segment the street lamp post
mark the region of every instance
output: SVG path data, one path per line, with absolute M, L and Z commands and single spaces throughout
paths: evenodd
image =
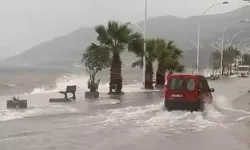
M 248 32 L 248 30 L 241 30 L 243 31 L 239 31 L 235 33 L 232 37 L 230 41 L 230 46 L 232 46 L 232 43 L 234 39 L 237 35 L 241 33 Z
M 199 55 L 200 51 L 200 31 L 201 21 L 199 18 L 198 30 L 198 34 L 197 39 L 198 37 L 197 44 L 197 75 L 199 71 L 199 57 L 200 53 Z M 216 4 L 211 6 L 202 13 L 201 17 L 204 16 L 207 11 L 214 7 L 218 5 L 226 4 L 230 3 L 226 1 L 225 2 L 219 3 Z
M 221 65 L 220 63 L 221 71 L 221 77 L 223 74 L 223 58 L 224 44 L 224 40 L 226 31 L 230 28 L 228 27 L 226 27 L 223 32 L 222 38 L 221 49 L 221 57 L 220 61 Z M 248 19 L 244 19 L 246 20 L 243 20 L 239 22 L 238 22 L 235 24 L 233 24 L 233 26 L 237 24 L 240 23 L 245 23 L 250 21 Z M 231 47 L 231 42 L 230 45 Z M 232 43 L 232 40 L 231 41 Z
M 189 42 L 195 45 L 195 46 L 197 50 L 197 46 L 198 46 L 194 41 L 190 40 L 189 41 Z
M 195 45 L 197 51 L 198 50 L 198 45 L 193 41 L 192 40 L 189 40 L 190 43 L 192 43 L 193 45 Z M 198 67 L 196 66 L 196 70 Z M 198 74 L 198 72 L 196 72 Z M 197 64 L 196 64 L 197 65 Z M 193 71 L 192 71 L 193 72 Z
M 146 89 L 145 86 L 146 66 L 146 48 L 147 44 L 146 46 L 147 42 L 147 7 L 148 3 L 147 5 L 147 0 L 145 0 L 144 15 L 144 29 L 143 29 L 139 26 L 137 24 L 133 24 L 131 25 L 135 25 L 138 29 L 140 29 L 141 32 L 143 32 L 143 39 L 144 39 L 143 43 L 143 47 L 144 55 L 142 56 L 143 58 L 143 80 L 142 78 L 143 89 Z M 130 24 L 132 23 L 128 23 Z
M 238 45 L 238 48 L 240 48 L 242 43 L 248 40 L 250 40 L 249 36 L 248 38 L 243 38 Z
M 144 35 L 143 33 L 144 37 L 144 47 L 143 45 L 144 49 L 143 64 L 143 88 L 146 89 L 145 85 L 146 73 L 146 48 L 147 44 L 146 46 L 147 40 L 147 0 L 145 0 L 145 6 L 144 21 Z

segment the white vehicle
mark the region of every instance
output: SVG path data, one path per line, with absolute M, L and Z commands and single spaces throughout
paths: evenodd
M 249 76 L 249 70 L 250 66 L 248 65 L 240 65 L 240 67 L 239 65 L 237 70 L 238 72 L 238 76 L 243 77 Z

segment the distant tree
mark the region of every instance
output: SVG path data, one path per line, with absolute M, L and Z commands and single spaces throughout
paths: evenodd
M 110 54 L 106 47 L 92 43 L 87 49 L 85 53 L 83 53 L 81 61 L 85 67 L 85 68 L 88 73 L 90 78 L 88 84 L 88 88 L 89 88 L 91 92 L 95 92 L 98 90 L 98 86 L 96 83 L 96 79 L 95 79 L 98 72 L 99 72 L 106 68 L 110 67 Z
M 250 65 L 250 54 L 246 53 L 244 54 L 243 55 L 243 64 L 246 65 Z
M 212 69 L 214 70 L 218 70 L 220 67 L 220 61 L 221 57 L 220 59 L 221 56 L 219 51 L 214 51 L 216 52 L 212 52 L 211 55 L 211 59 Z
M 232 67 L 232 64 L 235 63 L 235 62 L 237 58 L 240 54 L 240 53 L 237 48 L 235 48 L 231 46 L 226 49 L 224 49 L 223 54 L 223 69 L 222 67 L 223 73 L 226 67 L 229 71 L 231 71 Z M 213 53 L 213 59 L 214 57 L 213 61 L 215 62 L 214 67 L 216 67 L 216 69 L 219 65 L 220 67 L 221 57 L 221 52 L 219 51 L 217 51 Z

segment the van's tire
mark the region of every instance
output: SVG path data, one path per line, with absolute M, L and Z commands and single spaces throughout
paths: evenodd
M 194 103 L 194 107 L 192 113 L 194 111 L 198 112 L 199 111 L 203 112 L 204 110 L 205 105 L 204 104 L 202 101 L 198 100 Z
M 203 112 L 205 109 L 205 104 L 202 102 L 201 101 L 199 111 Z
M 164 100 L 164 106 L 165 110 L 170 111 L 170 113 L 173 109 L 173 108 L 170 104 L 166 104 L 168 103 Z

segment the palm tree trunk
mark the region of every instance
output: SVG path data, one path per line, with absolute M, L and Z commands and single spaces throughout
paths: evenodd
M 146 73 L 145 84 L 145 88 L 148 89 L 154 89 L 153 84 L 153 67 L 152 63 L 148 63 L 146 66 Z
M 164 86 L 165 82 L 165 72 L 162 64 L 160 63 L 158 63 L 158 67 L 156 75 L 156 85 L 157 87 L 161 87 Z
M 122 82 L 121 67 L 122 67 L 121 65 L 121 61 L 119 53 L 113 53 L 112 64 L 111 63 L 110 76 L 110 81 L 109 92 L 111 93 L 115 93 L 117 94 L 122 93 Z M 113 92 L 112 89 L 115 89 L 116 87 L 117 91 Z

